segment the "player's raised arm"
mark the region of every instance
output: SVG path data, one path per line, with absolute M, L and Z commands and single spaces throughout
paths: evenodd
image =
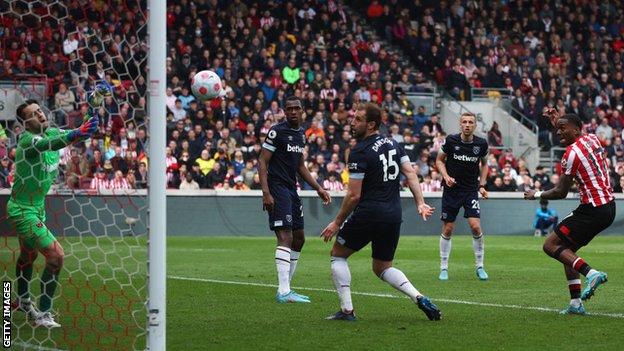
M 321 187 L 318 183 L 311 175 L 304 162 L 303 157 L 301 157 L 298 168 L 298 173 L 303 179 L 307 183 L 315 189 L 317 193 L 322 200 L 324 205 L 327 205 L 331 203 L 331 197 L 328 192 Z
M 419 213 L 425 221 L 433 214 L 435 208 L 431 207 L 425 203 L 424 197 L 421 190 L 419 182 L 418 177 L 409 159 L 406 161 L 401 163 L 401 171 L 407 179 L 407 183 L 409 188 L 413 195 Z

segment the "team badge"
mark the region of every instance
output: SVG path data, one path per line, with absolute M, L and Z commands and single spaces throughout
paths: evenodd
M 290 223 L 291 221 L 292 223 L 292 216 L 290 215 L 286 215 L 286 221 Z
M 455 146 L 455 150 L 458 151 L 460 150 L 460 146 Z
M 288 136 L 288 140 L 291 141 L 293 140 L 293 137 L 292 136 Z
M 480 151 L 480 147 L 478 146 L 474 146 L 473 149 L 473 153 L 476 155 L 478 155 Z

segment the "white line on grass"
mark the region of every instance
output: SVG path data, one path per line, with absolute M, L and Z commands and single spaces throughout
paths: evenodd
M 433 301 L 459 304 L 503 308 L 514 309 L 531 310 L 545 312 L 558 312 L 561 310 L 552 308 L 516 305 L 512 305 L 492 303 L 439 298 L 434 298 Z M 220 280 L 212 279 L 185 277 L 169 275 L 168 279 L 224 284 L 252 286 L 277 288 L 277 285 L 273 284 L 249 282 Z M 399 296 L 390 294 L 382 293 L 356 292 L 350 292 L 354 295 L 368 296 L 386 298 L 408 298 L 405 296 Z M 335 290 L 322 288 L 298 287 L 293 287 L 293 289 L 314 291 L 335 293 Z M 590 315 L 617 318 L 624 318 L 624 314 L 612 313 L 587 313 Z
M 55 348 L 51 348 L 33 344 L 25 342 L 17 341 L 13 341 L 11 344 L 20 346 L 24 349 L 28 349 L 44 351 L 63 351 L 65 350 Z

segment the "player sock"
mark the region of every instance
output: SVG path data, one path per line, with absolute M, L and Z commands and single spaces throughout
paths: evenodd
M 572 280 L 568 280 L 568 286 L 570 294 L 571 300 L 571 305 L 575 305 L 572 303 L 576 303 L 576 299 L 580 305 L 581 286 L 581 280 L 579 279 L 570 279 Z M 575 307 L 579 307 L 576 304 Z
M 332 279 L 339 296 L 342 312 L 349 312 L 353 310 L 350 287 L 351 280 L 351 276 L 347 260 L 346 258 L 336 257 L 331 256 L 331 263 Z
M 475 257 L 475 261 L 476 267 L 483 267 L 484 257 L 484 238 L 483 233 L 482 233 L 477 236 L 473 236 L 472 244 Z
M 292 281 L 292 279 L 294 275 L 301 252 L 299 252 L 292 250 L 290 254 L 290 266 L 289 277 L 289 281 Z
M 277 246 L 275 253 L 275 261 L 277 269 L 278 277 L 278 293 L 283 295 L 290 292 L 290 286 L 291 252 L 290 248 L 282 246 Z
M 51 310 L 52 305 L 52 301 L 58 283 L 58 279 L 59 273 L 54 273 L 45 267 L 41 276 L 41 295 L 39 303 L 40 311 L 45 312 Z
M 380 279 L 381 279 L 408 296 L 417 304 L 417 298 L 422 295 L 411 283 L 402 271 L 393 267 L 391 267 L 381 272 Z
M 32 277 L 33 267 L 32 263 L 30 264 L 22 264 L 18 261 L 16 265 L 17 289 L 17 293 L 20 301 L 21 300 L 29 299 L 29 283 Z
M 452 245 L 451 241 L 451 237 L 447 237 L 443 234 L 441 234 L 439 246 L 440 250 L 440 256 L 441 260 L 440 267 L 441 270 L 445 270 L 448 269 L 448 262 L 451 250 Z
M 590 275 L 588 274 L 593 273 L 597 272 L 597 271 L 591 268 L 582 258 L 578 257 L 577 258 L 573 263 L 573 268 L 578 272 L 584 275 L 585 276 Z

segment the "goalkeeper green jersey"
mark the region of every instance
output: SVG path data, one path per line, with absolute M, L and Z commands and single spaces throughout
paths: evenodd
M 58 174 L 58 168 L 60 157 L 59 150 L 71 143 L 67 139 L 68 131 L 63 131 L 57 128 L 49 128 L 42 134 L 34 134 L 28 131 L 24 131 L 20 136 L 16 150 L 14 182 L 11 193 L 11 200 L 20 205 L 40 207 L 44 206 L 45 197 Z

